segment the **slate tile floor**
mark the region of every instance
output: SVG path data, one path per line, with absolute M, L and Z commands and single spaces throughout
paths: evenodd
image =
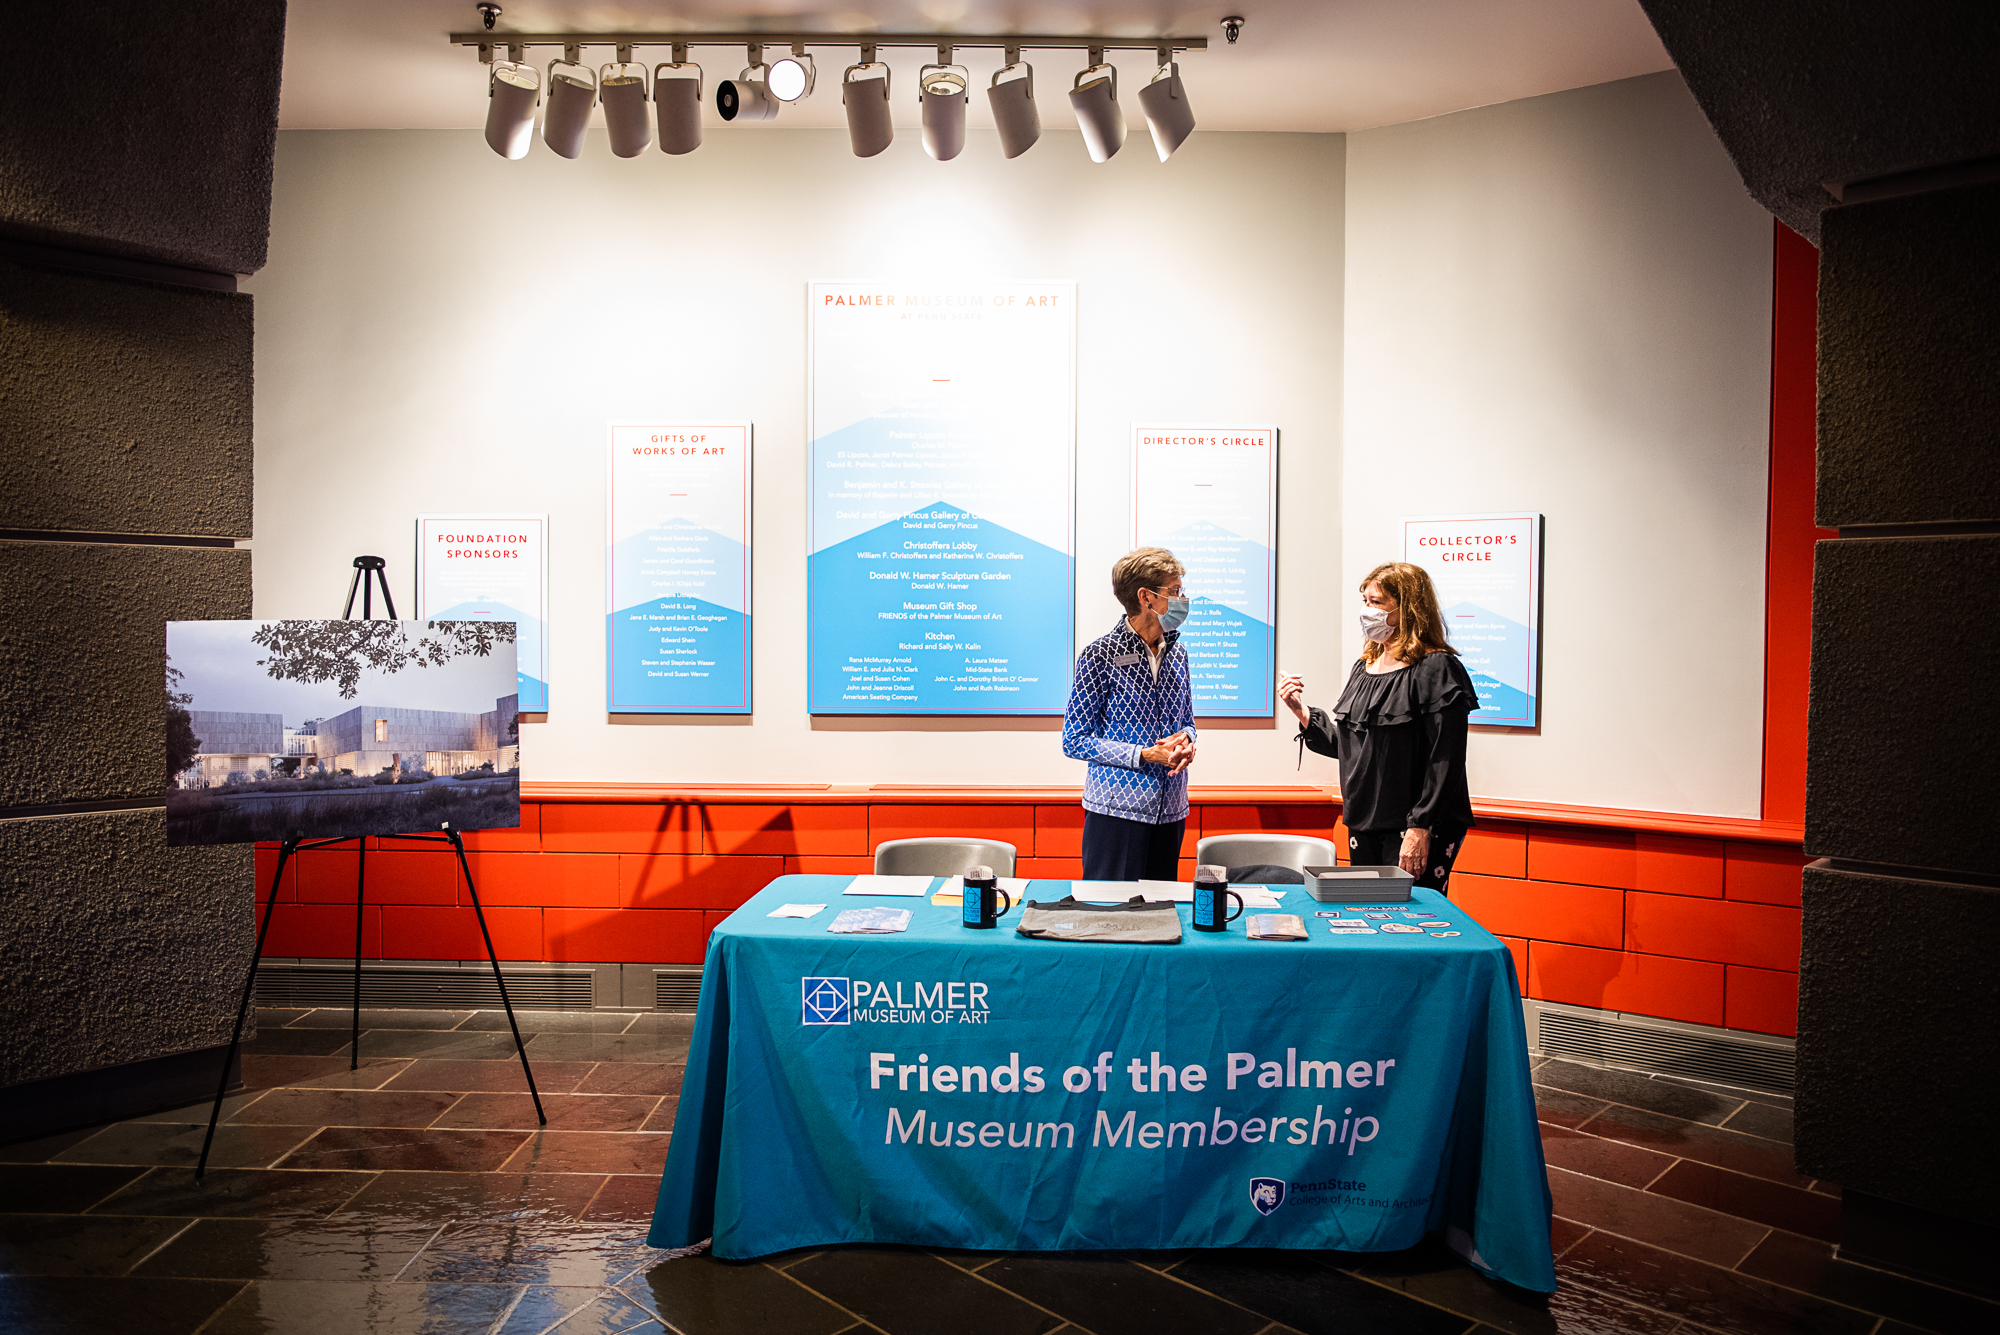
M 1557 1216 L 1554 1244 L 1563 1289 L 1547 1302 L 1485 1281 L 1433 1242 L 1399 1254 L 1212 1252 L 1015 1255 L 909 1248 L 831 1248 L 732 1264 L 705 1257 L 664 1260 L 644 1240 L 677 1101 L 692 1020 L 657 1014 L 522 1014 L 550 1124 L 539 1131 L 498 1012 L 364 1011 L 361 1070 L 349 1072 L 347 1011 L 266 1011 L 244 1059 L 245 1091 L 228 1100 L 206 1183 L 192 1182 L 207 1107 L 185 1108 L 0 1148 L 0 1332 L 243 1335 L 250 1332 L 559 1335 L 832 1335 L 842 1331 L 956 1335 L 1176 1335 L 1434 1335 L 1696 1335 L 1865 1335 L 2000 1330 L 2000 1305 L 1834 1258 L 1839 1189 L 1795 1173 L 1789 1099 L 1550 1061 L 1534 1073 Z

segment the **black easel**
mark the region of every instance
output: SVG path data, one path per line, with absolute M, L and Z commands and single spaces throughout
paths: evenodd
M 296 832 L 283 841 L 221 1075 L 195 1177 L 201 1181 L 240 1044 L 241 1031 L 255 988 L 256 974 L 274 911 L 285 867 L 295 853 L 346 842 L 346 837 L 305 841 Z M 460 832 L 446 825 L 441 832 L 376 837 L 450 844 L 456 854 L 489 957 L 495 980 L 540 1124 L 546 1126 L 545 1115 L 482 908 L 477 895 Z M 366 837 L 354 839 L 359 849 L 357 882 L 350 1069 L 357 1070 L 363 941 Z M 371 574 L 380 581 L 390 620 L 396 617 L 381 557 L 361 556 L 354 559 L 355 574 L 343 619 L 349 619 L 357 590 L 363 594 L 364 620 L 372 614 Z
M 392 596 L 385 572 L 386 561 L 379 556 L 364 555 L 355 557 L 352 564 L 356 572 L 352 580 L 342 619 L 351 619 L 356 593 L 360 592 L 363 599 L 363 619 L 372 619 L 372 596 L 375 582 L 379 581 L 387 609 L 388 620 L 397 620 Z

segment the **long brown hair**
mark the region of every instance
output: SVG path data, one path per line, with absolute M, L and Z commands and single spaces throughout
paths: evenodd
M 1398 623 L 1392 640 L 1387 645 L 1368 640 L 1364 650 L 1364 661 L 1371 664 L 1387 651 L 1406 663 L 1415 664 L 1431 652 L 1457 653 L 1448 641 L 1432 580 L 1423 568 L 1408 563 L 1392 562 L 1379 565 L 1361 581 L 1359 588 L 1365 593 L 1369 585 L 1377 584 L 1397 602 Z

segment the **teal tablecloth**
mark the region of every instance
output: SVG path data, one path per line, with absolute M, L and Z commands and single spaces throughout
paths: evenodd
M 1367 926 L 1445 922 L 1418 932 L 1331 932 L 1301 888 L 1283 898 L 1311 927 L 1307 942 L 1248 941 L 1241 918 L 1224 935 L 1187 932 L 1180 946 L 1093 945 L 1020 939 L 1009 914 L 997 931 L 963 929 L 957 911 L 922 899 L 843 896 L 847 876 L 781 876 L 713 931 L 695 1029 L 650 1243 L 675 1248 L 712 1237 L 715 1255 L 735 1259 L 812 1245 L 865 1242 L 1021 1250 L 1264 1247 L 1380 1251 L 1406 1248 L 1434 1229 L 1475 1266 L 1525 1289 L 1554 1291 L 1549 1198 L 1511 952 L 1457 906 L 1429 891 Z M 903 935 L 833 935 L 826 927 L 842 908 L 910 907 L 914 921 Z M 811 920 L 767 916 L 784 903 L 825 903 Z M 1027 897 L 1046 902 L 1068 893 L 1065 882 L 1034 882 Z

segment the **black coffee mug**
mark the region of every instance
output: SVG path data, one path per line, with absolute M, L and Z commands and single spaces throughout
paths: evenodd
M 1198 931 L 1221 932 L 1245 910 L 1241 894 L 1228 888 L 1226 868 L 1205 865 L 1197 868 L 1193 888 L 1192 926 Z M 1236 900 L 1236 912 L 1225 916 L 1225 898 Z
M 1011 896 L 997 886 L 997 880 L 990 868 L 982 866 L 968 868 L 963 880 L 962 899 L 962 926 L 969 928 L 991 929 L 996 927 L 998 918 L 1013 908 Z M 1006 900 L 1004 908 L 999 903 Z

